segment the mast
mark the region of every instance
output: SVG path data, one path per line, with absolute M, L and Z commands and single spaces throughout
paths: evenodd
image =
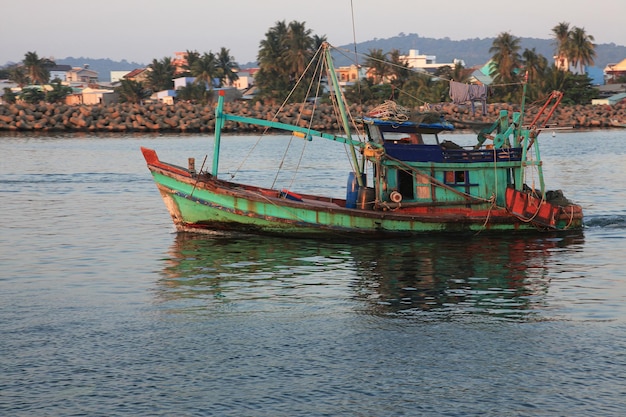
M 218 103 L 215 112 L 216 117 L 215 128 L 215 137 L 213 157 L 212 170 L 212 175 L 216 178 L 218 173 L 219 157 L 220 146 L 221 136 L 221 131 L 225 121 L 223 113 L 224 91 L 220 89 L 218 99 Z
M 342 93 L 340 89 L 331 54 L 329 45 L 326 41 L 324 45 L 325 58 L 328 70 L 329 76 L 331 80 L 332 88 L 336 98 L 340 113 L 344 130 L 348 139 L 351 139 L 352 135 L 351 134 L 350 125 L 344 103 L 342 97 Z M 350 141 L 350 148 L 353 164 L 357 173 L 357 182 L 360 188 L 361 187 L 365 186 L 363 179 L 363 168 L 359 161 L 354 144 Z

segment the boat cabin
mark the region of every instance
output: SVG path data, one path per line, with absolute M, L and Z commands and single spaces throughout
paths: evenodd
M 522 156 L 522 148 L 483 146 L 479 145 L 463 147 L 449 140 L 441 140 L 439 136 L 440 132 L 449 132 L 454 130 L 453 125 L 440 119 L 432 122 L 398 121 L 364 117 L 362 121 L 369 141 L 384 150 L 385 158 L 376 167 L 374 182 L 375 194 L 379 202 L 398 204 L 420 204 L 438 202 L 438 204 L 461 204 L 467 200 L 460 194 L 483 196 L 495 195 L 498 200 L 503 200 L 505 186 L 514 184 Z

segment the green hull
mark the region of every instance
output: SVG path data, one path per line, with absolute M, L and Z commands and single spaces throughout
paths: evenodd
M 345 200 L 321 200 L 317 197 L 303 196 L 302 201 L 294 201 L 280 196 L 280 192 L 236 184 L 208 177 L 203 180 L 197 180 L 151 167 L 152 174 L 177 228 L 182 231 L 209 232 L 233 232 L 295 236 L 299 237 L 342 236 L 386 237 L 397 236 L 408 236 L 433 232 L 459 233 L 493 231 L 536 231 L 537 227 L 530 223 L 521 221 L 503 209 L 481 210 L 464 210 L 444 208 L 431 209 L 429 213 L 404 213 L 344 208 Z

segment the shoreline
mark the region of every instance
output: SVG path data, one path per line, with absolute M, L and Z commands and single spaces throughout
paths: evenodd
M 124 103 L 108 105 L 75 105 L 40 103 L 36 104 L 13 104 L 0 106 L 0 132 L 108 132 L 112 133 L 137 132 L 188 133 L 210 133 L 215 130 L 214 104 L 201 105 L 179 102 L 172 105 L 158 103 L 141 105 Z M 626 102 L 611 106 L 603 105 L 585 105 L 561 106 L 557 108 L 546 128 L 568 128 L 575 129 L 620 128 L 613 121 L 626 124 Z M 501 104 L 487 104 L 484 116 L 482 106 L 476 106 L 474 113 L 469 105 L 444 103 L 433 106 L 430 111 L 441 113 L 443 117 L 452 122 L 457 130 L 470 129 L 482 124 L 493 124 L 501 110 L 519 111 L 519 105 Z M 300 112 L 301 104 L 288 104 L 277 121 L 321 131 L 340 131 L 340 126 L 335 117 L 331 105 L 318 104 L 314 112 L 309 107 Z M 270 119 L 277 111 L 279 107 L 247 102 L 228 102 L 224 108 L 226 112 L 253 118 Z M 262 131 L 263 127 L 233 122 L 224 125 L 224 132 L 254 133 Z M 349 109 L 352 114 L 363 115 L 374 107 L 353 105 Z M 540 108 L 527 106 L 526 119 L 532 120 Z

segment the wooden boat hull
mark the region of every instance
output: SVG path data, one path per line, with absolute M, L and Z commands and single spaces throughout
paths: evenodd
M 545 225 L 522 218 L 503 207 L 459 207 L 431 206 L 398 208 L 386 211 L 370 209 L 346 208 L 346 200 L 307 195 L 298 195 L 220 180 L 208 174 L 194 175 L 185 169 L 161 162 L 153 150 L 142 148 L 143 154 L 167 208 L 178 230 L 200 232 L 234 232 L 281 235 L 304 237 L 336 236 L 341 235 L 371 237 L 407 236 L 433 232 L 446 232 L 453 233 L 495 231 L 524 231 L 541 229 L 560 230 L 582 227 L 582 214 L 566 221 L 555 218 L 553 224 Z

